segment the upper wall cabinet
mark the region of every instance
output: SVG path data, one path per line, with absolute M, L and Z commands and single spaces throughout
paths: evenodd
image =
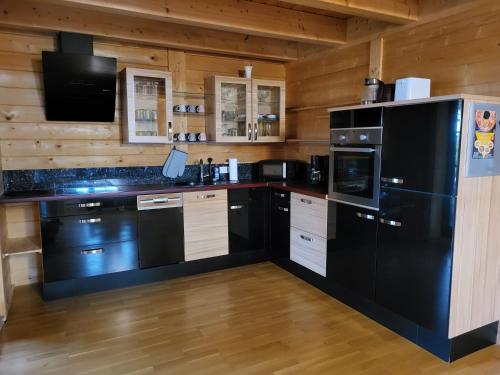
M 285 82 L 255 79 L 214 76 L 207 79 L 205 83 L 205 92 L 209 94 L 207 99 L 206 108 L 207 116 L 206 121 L 208 138 L 213 141 L 220 142 L 284 142 L 285 138 Z
M 128 143 L 173 143 L 173 131 L 172 126 L 173 120 L 172 105 L 173 107 L 172 94 L 172 73 L 155 70 L 148 70 L 132 68 L 126 68 L 121 73 L 122 116 L 123 142 Z

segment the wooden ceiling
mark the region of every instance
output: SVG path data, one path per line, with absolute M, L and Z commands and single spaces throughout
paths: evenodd
M 49 31 L 72 31 L 92 34 L 96 36 L 131 42 L 141 42 L 152 45 L 286 61 L 297 59 L 300 47 L 311 51 L 317 48 L 327 48 L 341 45 L 352 39 L 348 37 L 350 20 L 354 18 L 372 20 L 387 26 L 405 24 L 418 20 L 420 0 L 183 0 L 1 0 L 0 5 L 0 26 Z

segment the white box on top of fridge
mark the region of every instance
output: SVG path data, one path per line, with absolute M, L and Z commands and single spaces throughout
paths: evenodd
M 395 101 L 408 100 L 426 98 L 430 97 L 430 91 L 431 81 L 430 79 L 411 77 L 396 80 L 395 95 Z

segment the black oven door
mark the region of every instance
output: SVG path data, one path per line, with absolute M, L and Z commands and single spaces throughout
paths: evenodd
M 380 179 L 381 145 L 355 146 L 333 145 L 330 149 L 330 170 L 329 193 L 329 199 L 335 201 L 378 210 L 379 203 Z

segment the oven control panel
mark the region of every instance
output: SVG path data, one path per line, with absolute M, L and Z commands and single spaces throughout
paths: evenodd
M 330 144 L 358 144 L 377 145 L 382 144 L 382 127 L 375 127 L 371 128 L 330 129 Z

